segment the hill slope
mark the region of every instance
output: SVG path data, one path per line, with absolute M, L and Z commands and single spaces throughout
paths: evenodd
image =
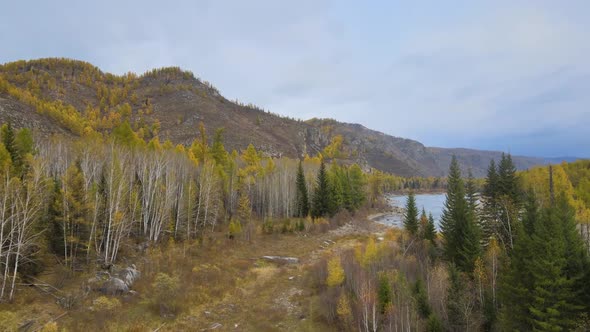
M 199 123 L 203 123 L 209 134 L 218 128 L 224 128 L 225 148 L 241 150 L 251 143 L 269 155 L 295 157 L 322 152 L 338 134 L 343 138 L 341 159 L 404 176 L 441 176 L 445 174 L 452 154 L 456 154 L 463 168 L 471 168 L 475 176 L 483 176 L 491 158 L 499 158 L 499 152 L 458 149 L 429 148 L 416 141 L 392 136 L 368 129 L 360 125 L 343 123 L 332 120 L 313 119 L 305 122 L 272 114 L 257 107 L 227 100 L 213 86 L 178 68 L 162 68 L 140 75 L 130 74 L 118 76 L 107 73 L 88 63 L 66 59 L 41 59 L 8 63 L 0 66 L 0 122 L 10 121 L 16 127 L 31 127 L 42 137 L 53 133 L 74 136 L 93 131 L 107 132 L 125 120 L 130 122 L 139 135 L 147 139 L 157 135 L 162 139 L 170 139 L 173 143 L 190 144 L 199 134 Z M 544 163 L 542 158 L 514 157 L 515 164 L 521 169 Z

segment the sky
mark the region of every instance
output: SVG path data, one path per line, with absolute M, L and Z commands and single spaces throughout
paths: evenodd
M 5 1 L 0 12 L 0 62 L 47 57 L 66 57 L 87 61 L 107 72 L 122 74 L 130 71 L 140 73 L 156 67 L 178 66 L 215 85 L 226 98 L 255 104 L 272 112 L 302 119 L 322 117 L 359 124 L 391 135 L 415 139 L 429 146 L 502 150 L 513 154 L 550 157 L 565 156 L 590 157 L 590 21 L 590 1 L 345 1 L 302 0 L 294 1 L 259 0 L 245 1 L 110 1 L 40 1 Z

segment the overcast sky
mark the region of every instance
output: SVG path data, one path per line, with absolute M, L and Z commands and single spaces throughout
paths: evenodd
M 590 1 L 324 1 L 318 0 L 278 1 L 124 1 L 21 1 L 5 1 L 0 8 L 0 62 L 45 57 L 66 57 L 88 61 L 106 71 L 119 74 L 130 71 L 141 73 L 154 67 L 179 66 L 212 83 L 228 98 L 256 104 L 274 112 L 298 118 L 325 117 L 361 124 L 392 135 L 416 139 L 429 146 L 462 147 L 509 151 L 514 154 L 542 156 L 590 156 Z

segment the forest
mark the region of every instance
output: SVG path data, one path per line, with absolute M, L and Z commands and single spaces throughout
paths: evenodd
M 375 170 L 363 171 L 357 164 L 343 164 L 325 159 L 321 154 L 299 160 L 265 157 L 251 145 L 243 151 L 226 151 L 223 142 L 223 129 L 219 129 L 210 137 L 201 123 L 198 137 L 190 146 L 174 145 L 169 141 L 161 143 L 157 137 L 146 142 L 126 121 L 105 135 L 87 135 L 77 140 L 57 136 L 38 140 L 29 128 L 15 130 L 9 122 L 0 128 L 0 171 L 3 179 L 0 184 L 0 302 L 10 306 L 30 297 L 18 298 L 21 292 L 28 294 L 27 288 L 38 283 L 46 273 L 57 274 L 71 281 L 117 265 L 142 252 L 139 248 L 166 248 L 171 245 L 183 244 L 183 258 L 190 248 L 207 246 L 207 241 L 218 235 L 235 242 L 252 243 L 259 234 L 289 234 L 336 227 L 332 217 L 382 205 L 382 193 L 409 187 L 444 183 L 444 179 L 401 178 Z M 59 290 L 58 301 L 64 309 L 73 309 L 80 306 L 87 294 L 75 290 L 66 294 Z M 175 271 L 160 271 L 172 276 Z
M 247 330 L 359 331 L 584 331 L 590 329 L 590 260 L 590 162 L 585 160 L 517 171 L 509 153 L 490 163 L 486 178 L 479 179 L 462 170 L 456 158 L 451 161 L 448 177 L 401 177 L 374 169 L 347 157 L 358 154 L 336 134 L 320 152 L 295 158 L 271 156 L 251 144 L 241 151 L 225 149 L 224 128 L 207 128 L 199 122 L 190 145 L 160 141 L 160 126 L 149 97 L 135 95 L 132 88 L 140 83 L 136 74 L 117 76 L 103 73 L 91 65 L 64 59 L 46 59 L 33 62 L 20 61 L 1 66 L 0 91 L 58 122 L 69 131 L 66 135 L 44 135 L 6 122 L 0 129 L 0 316 L 1 330 L 75 331 L 84 329 L 141 331 L 206 329 L 231 322 Z M 145 95 L 159 95 L 171 89 L 192 91 L 197 94 L 219 94 L 216 88 L 177 68 L 162 68 L 141 75 L 142 80 L 159 79 L 176 83 L 150 86 Z M 369 220 L 374 213 L 388 211 L 385 194 L 409 192 L 402 229 L 382 229 Z M 105 294 L 90 283 L 126 270 L 142 278 L 123 294 Z M 417 209 L 414 193 L 447 192 L 443 217 L 438 227 L 430 212 Z M 305 261 L 297 265 L 271 263 L 259 258 L 276 252 Z M 77 105 L 66 90 L 82 94 L 84 105 Z M 198 80 L 202 85 L 183 84 L 184 80 Z M 86 97 L 80 87 L 92 92 Z
M 426 331 L 585 331 L 589 329 L 590 271 L 588 223 L 590 161 L 578 161 L 517 172 L 509 155 L 503 155 L 497 166 L 492 159 L 482 192 L 477 191 L 472 178 L 463 178 L 455 158 L 451 163 L 446 201 L 438 235 L 434 229 L 432 218 L 424 211 L 418 211 L 413 193 L 408 196 L 405 210 L 403 230 L 391 230 L 381 242 L 370 238 L 366 244 L 343 252 L 321 262 L 315 267 L 314 280 L 316 291 L 326 309 L 322 317 L 339 325 L 342 330 L 382 331 L 417 330 Z

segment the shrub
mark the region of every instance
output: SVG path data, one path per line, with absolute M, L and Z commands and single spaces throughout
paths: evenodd
M 18 317 L 15 312 L 5 311 L 0 311 L 0 332 L 5 332 L 14 331 L 18 330 L 19 322 Z
M 46 324 L 45 324 L 41 330 L 41 332 L 58 332 L 58 326 L 56 322 L 50 322 Z
M 178 277 L 172 277 L 165 273 L 158 273 L 156 276 L 152 286 L 154 294 L 154 305 L 158 307 L 161 315 L 175 314 L 179 309 L 177 299 L 180 287 L 180 283 Z
M 99 297 L 93 301 L 93 310 L 98 311 L 110 311 L 118 308 L 121 306 L 121 302 L 116 298 L 110 298 L 105 296 L 101 296 Z
M 263 222 L 262 226 L 262 230 L 264 234 L 272 234 L 274 231 L 274 223 L 271 219 L 267 219 Z
M 234 238 L 242 232 L 242 227 L 240 222 L 232 220 L 229 225 L 229 231 L 228 229 L 229 234 L 229 238 L 232 239 Z
M 326 280 L 326 283 L 328 287 L 338 286 L 342 284 L 345 278 L 345 274 L 340 261 L 340 257 L 335 257 L 330 259 L 328 263 L 328 276 Z

